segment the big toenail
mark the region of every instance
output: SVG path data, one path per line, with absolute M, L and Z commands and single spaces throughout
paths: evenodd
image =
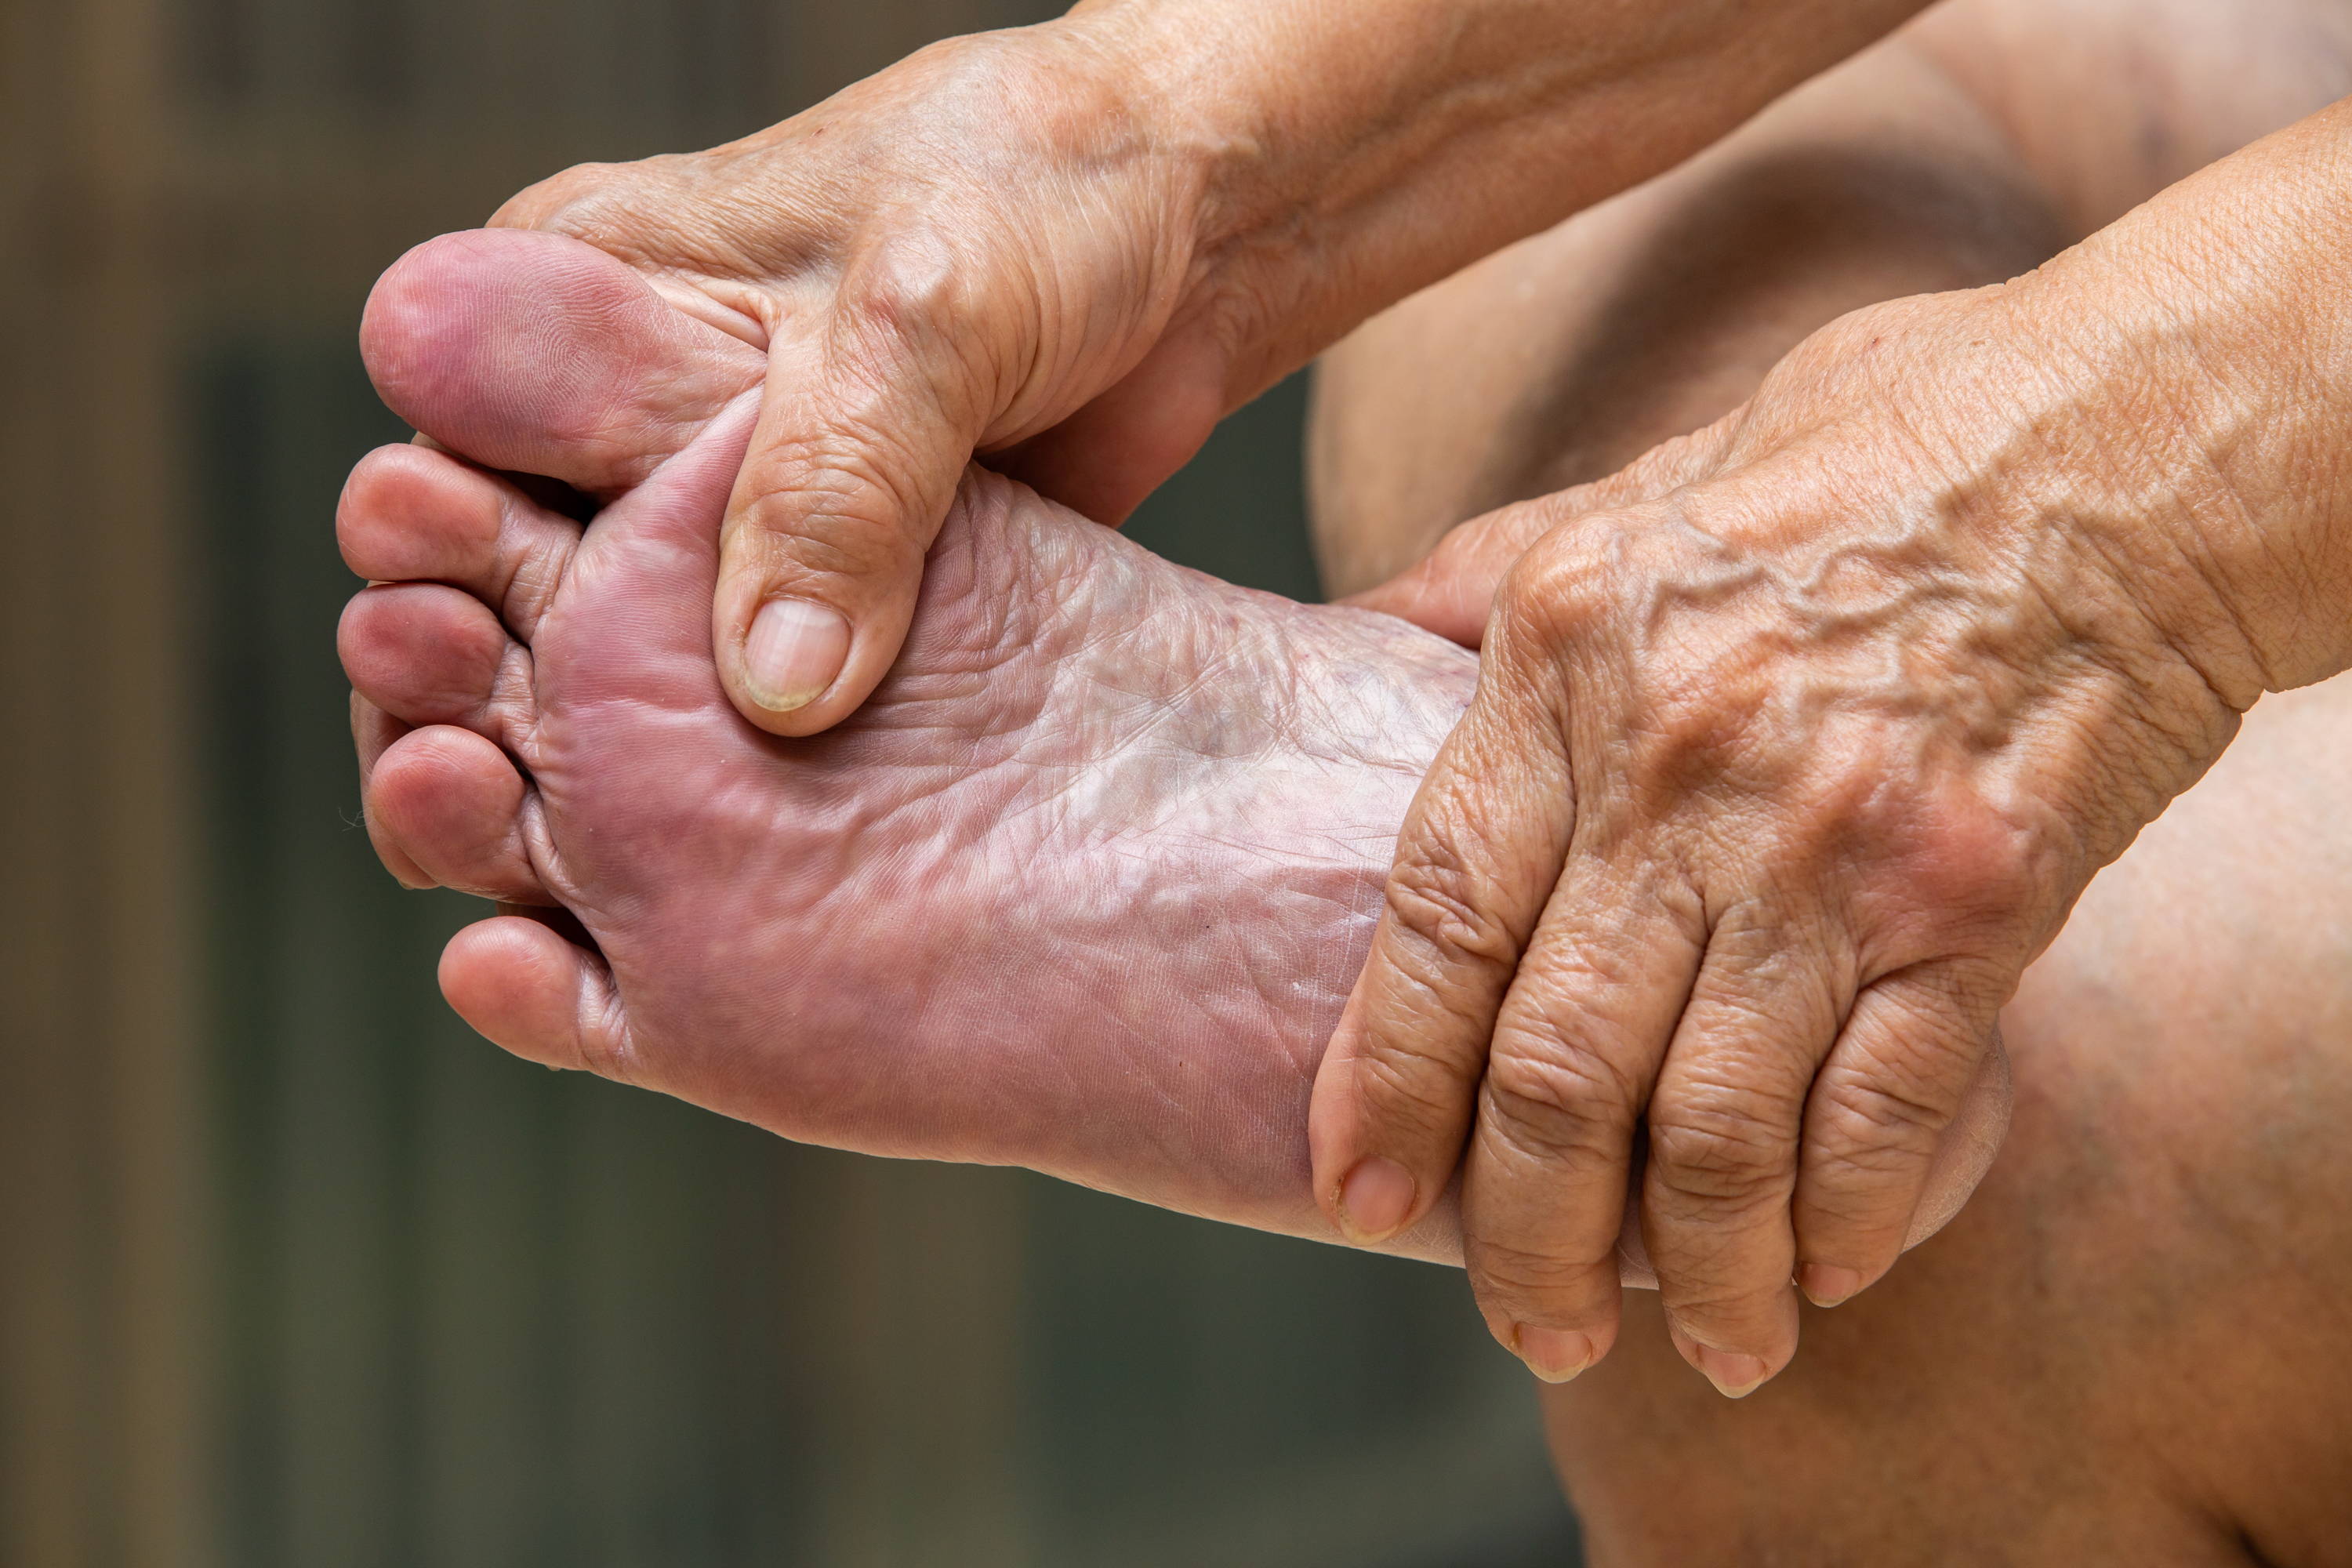
M 762 708 L 778 712 L 794 711 L 819 698 L 839 678 L 848 654 L 852 633 L 846 618 L 831 607 L 803 600 L 783 598 L 768 601 L 756 614 L 744 645 L 744 668 L 750 697 Z

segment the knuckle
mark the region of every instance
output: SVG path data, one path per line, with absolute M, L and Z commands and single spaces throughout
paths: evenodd
M 1599 1052 L 1573 1047 L 1545 1026 L 1515 1027 L 1488 1064 L 1484 1087 L 1484 1118 L 1493 1136 L 1524 1162 L 1550 1163 L 1579 1153 L 1605 1151 L 1629 1137 L 1640 1100 L 1633 1080 Z
M 1839 1073 L 1823 1081 L 1811 1116 L 1817 1127 L 1809 1142 L 1808 1163 L 1819 1163 L 1825 1176 L 1843 1170 L 1870 1179 L 1913 1168 L 1931 1156 L 1939 1139 L 1957 1113 L 1957 1097 L 1947 1098 L 1898 1085 L 1870 1081 L 1857 1075 Z
M 1454 831 L 1442 828 L 1424 834 L 1416 852 L 1401 858 L 1391 873 L 1385 889 L 1385 907 L 1397 927 L 1423 945 L 1433 973 L 1465 967 L 1488 972 L 1506 971 L 1517 962 L 1519 945 L 1513 931 L 1489 911 L 1480 878 L 1468 863 Z
M 1444 1052 L 1430 1050 L 1414 1036 L 1392 1037 L 1389 1031 L 1374 1031 L 1364 1039 L 1355 1061 L 1356 1087 L 1370 1117 L 1387 1127 L 1428 1131 L 1459 1128 L 1469 1119 L 1475 1072 Z
M 845 280 L 844 300 L 834 327 L 861 344 L 931 346 L 946 342 L 963 324 L 982 315 L 1003 290 L 990 288 L 983 274 L 931 226 L 922 226 L 895 233 L 861 257 Z
M 1786 1197 L 1793 1178 L 1796 1154 L 1791 1141 L 1751 1105 L 1702 1107 L 1685 1104 L 1653 1107 L 1649 1123 L 1650 1158 L 1658 1177 L 1670 1191 L 1714 1208 L 1739 1212 Z
M 1607 632 L 1622 611 L 1623 596 L 1620 589 L 1625 568 L 1622 529 L 1607 518 L 1585 518 L 1554 527 L 1533 545 L 1505 574 L 1496 598 L 1496 633 L 1507 647 L 1523 642 L 1540 647 L 1570 647 Z
M 916 458 L 901 443 L 862 422 L 787 440 L 770 450 L 759 493 L 749 512 L 761 551 L 773 555 L 777 564 L 802 577 L 867 575 L 881 570 L 908 566 L 919 560 L 923 541 L 915 537 L 925 524 L 936 525 L 948 509 L 944 498 L 936 505 L 908 475 L 919 471 Z

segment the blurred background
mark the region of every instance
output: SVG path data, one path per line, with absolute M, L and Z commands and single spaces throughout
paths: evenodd
M 471 1037 L 438 1002 L 432 965 L 467 900 L 401 892 L 375 866 L 359 821 L 331 628 L 349 591 L 330 527 L 341 477 L 362 450 L 405 434 L 372 397 L 352 342 L 368 283 L 409 244 L 481 221 L 512 190 L 571 163 L 709 145 L 773 121 L 938 36 L 1039 19 L 1023 0 L 0 0 L 0 1562 L 13 1568 L 94 1565 L 895 1564 L 1512 1568 L 1575 1563 L 1574 1530 L 1548 1475 L 1528 1384 L 1478 1329 L 1458 1275 L 1210 1226 L 1014 1173 L 890 1163 L 795 1147 L 672 1102 L 520 1065 Z M 1148 543 L 1222 575 L 1310 596 L 1297 455 L 1306 391 L 1293 382 L 1243 413 L 1134 525 Z

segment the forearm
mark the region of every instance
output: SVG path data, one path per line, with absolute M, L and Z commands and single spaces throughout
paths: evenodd
M 1095 38 L 1127 68 L 1170 142 L 1202 163 L 1198 259 L 1220 310 L 1248 317 L 1283 371 L 1378 310 L 1498 247 L 1661 172 L 1717 139 L 1786 89 L 1864 46 L 1922 8 L 1922 0 L 1372 0 L 1339 6 L 1315 0 L 1090 0 L 1063 24 Z
M 2024 330 L 2046 342 L 2076 386 L 2075 437 L 2050 444 L 2106 470 L 2109 488 L 2137 480 L 2141 502 L 2086 509 L 2094 544 L 2121 562 L 2126 582 L 2217 692 L 2242 709 L 2261 694 L 2312 683 L 2352 667 L 2352 100 L 2226 159 L 2178 185 L 2012 289 Z

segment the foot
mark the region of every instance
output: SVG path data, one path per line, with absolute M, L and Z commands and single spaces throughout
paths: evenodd
M 630 270 L 576 241 L 509 232 L 453 237 L 413 253 L 378 288 L 364 338 L 386 401 L 437 444 L 494 468 L 551 476 L 607 502 L 585 529 L 484 469 L 420 447 L 377 451 L 353 475 L 340 518 L 346 559 L 372 580 L 345 615 L 340 646 L 358 692 L 397 722 L 366 790 L 372 827 L 424 878 L 516 904 L 557 905 L 577 918 L 594 951 L 530 918 L 486 920 L 455 939 L 441 966 L 444 992 L 472 1026 L 518 1055 L 660 1089 L 795 1139 L 891 1154 L 1024 1165 L 1150 1201 L 1273 1229 L 1324 1234 L 1307 1187 L 1304 1115 L 1315 1065 L 1362 957 L 1397 822 L 1475 676 L 1471 656 L 1399 620 L 1287 602 L 1187 572 L 999 477 L 974 469 L 933 554 L 915 634 L 889 682 L 853 721 L 813 740 L 776 740 L 740 721 L 715 679 L 707 612 L 720 517 L 757 402 L 762 356 L 667 307 Z M 1446 1221 L 1410 1247 L 1450 1255 Z
M 371 580 L 344 617 L 341 652 L 369 715 L 369 821 L 395 868 L 513 904 L 561 907 L 593 948 L 513 915 L 468 927 L 444 956 L 443 989 L 470 1024 L 518 1055 L 656 1089 L 800 1140 L 889 1154 L 1016 1164 L 1211 1217 L 1330 1238 L 1309 1192 L 1304 1121 L 1315 1066 L 1367 949 L 1398 822 L 1475 678 L 1470 655 L 1390 617 L 1294 604 L 1187 572 L 997 476 L 973 469 L 933 552 L 914 633 L 891 678 L 855 720 L 815 739 L 776 740 L 739 720 L 714 676 L 707 614 L 719 522 L 757 401 L 762 360 L 740 342 L 669 309 L 630 270 L 575 241 L 508 231 L 452 237 L 413 252 L 379 287 L 363 335 L 385 400 L 437 444 L 488 468 L 552 477 L 606 503 L 585 530 L 482 468 L 413 446 L 374 453 L 352 477 L 340 523 L 347 560 Z M 1938 1219 L 1974 1184 L 2000 1136 L 1997 1087 L 1956 1132 Z M 1392 1246 L 1431 1258 L 1457 1258 L 1451 1204 Z

